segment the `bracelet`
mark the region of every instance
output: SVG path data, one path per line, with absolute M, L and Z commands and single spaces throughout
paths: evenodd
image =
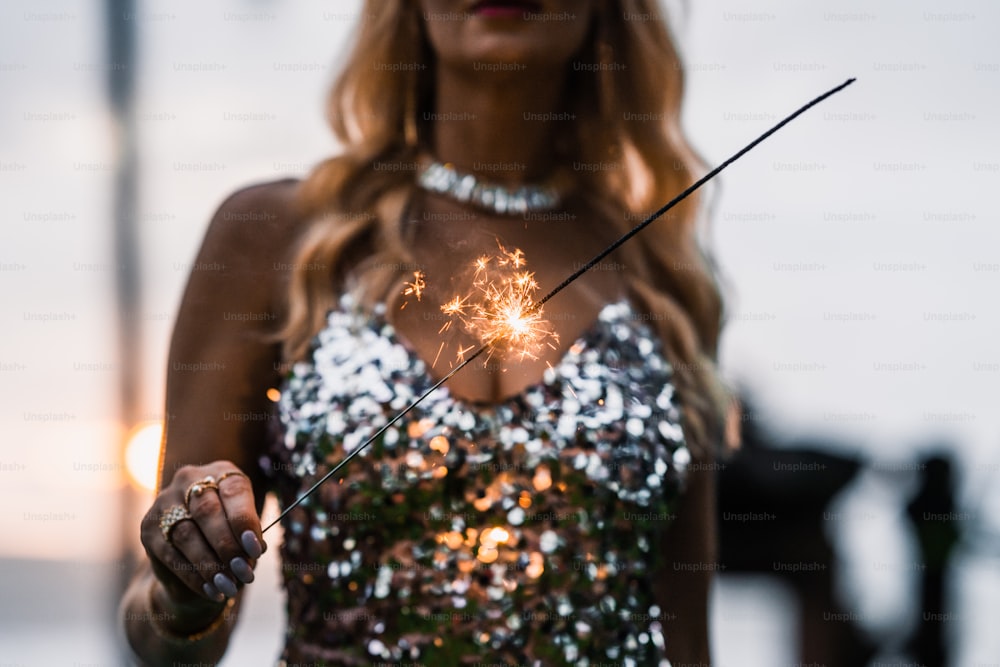
M 198 642 L 216 632 L 230 617 L 230 612 L 235 604 L 235 598 L 228 598 L 225 605 L 219 614 L 208 626 L 203 629 L 188 635 L 178 635 L 164 628 L 157 616 L 161 614 L 154 611 L 154 602 L 153 595 L 156 582 L 155 577 L 149 588 L 149 613 L 150 623 L 156 635 L 167 642 L 177 645 L 188 645 Z

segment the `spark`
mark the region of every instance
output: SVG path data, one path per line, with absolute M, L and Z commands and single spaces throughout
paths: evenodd
M 464 314 L 467 306 L 467 297 L 455 296 L 452 300 L 441 306 L 441 309 L 446 315 L 459 316 Z
M 414 277 L 412 281 L 405 282 L 405 288 L 402 292 L 404 296 L 414 296 L 419 302 L 426 286 L 424 273 L 418 270 L 413 272 Z M 404 301 L 400 308 L 401 309 L 405 308 L 409 301 Z

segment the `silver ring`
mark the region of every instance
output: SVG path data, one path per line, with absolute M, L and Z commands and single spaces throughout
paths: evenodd
M 161 516 L 159 524 L 164 537 L 165 541 L 172 544 L 171 537 L 171 533 L 176 524 L 184 520 L 193 519 L 186 506 L 174 505 L 166 510 Z

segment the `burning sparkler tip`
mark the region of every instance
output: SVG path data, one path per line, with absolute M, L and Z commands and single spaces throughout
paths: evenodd
M 500 349 L 518 359 L 537 358 L 537 352 L 543 344 L 551 344 L 550 339 L 558 340 L 548 323 L 544 320 L 541 308 L 532 296 L 538 288 L 533 272 L 525 270 L 526 260 L 523 251 L 518 248 L 508 250 L 498 239 L 498 252 L 494 255 L 480 255 L 472 264 L 473 273 L 470 292 L 465 295 L 458 295 L 440 307 L 442 312 L 463 324 L 467 332 L 476 336 L 483 345 L 489 348 L 489 358 Z M 460 362 L 471 348 L 460 348 L 457 357 Z M 447 325 L 440 330 L 447 330 Z

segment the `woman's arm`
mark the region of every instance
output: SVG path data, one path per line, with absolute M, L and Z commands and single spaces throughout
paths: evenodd
M 263 546 L 259 517 L 265 498 L 265 485 L 257 461 L 267 446 L 268 422 L 273 413 L 266 391 L 281 381 L 279 345 L 263 340 L 284 317 L 285 291 L 299 224 L 290 213 L 296 182 L 284 181 L 246 188 L 229 197 L 214 215 L 189 277 L 173 332 L 168 361 L 164 447 L 157 497 L 140 530 L 148 558 L 128 588 L 120 608 L 126 636 L 137 657 L 146 665 L 170 665 L 179 661 L 213 663 L 223 655 L 235 621 L 241 587 L 253 577 L 251 569 Z M 229 475 L 218 487 L 191 500 L 192 519 L 175 524 L 168 544 L 158 521 L 167 507 L 184 504 L 184 491 L 197 479 L 238 470 L 247 476 Z M 231 601 L 222 600 L 219 592 L 228 593 Z
M 675 518 L 665 533 L 661 549 L 663 560 L 657 582 L 656 592 L 663 615 L 662 623 L 668 657 L 674 665 L 707 666 L 711 664 L 709 644 L 708 605 L 713 574 L 717 566 L 716 477 L 714 457 L 710 456 L 694 460 L 687 474 L 687 488 L 679 503 Z
M 279 345 L 263 341 L 264 334 L 273 333 L 285 314 L 288 267 L 299 225 L 290 214 L 296 181 L 287 180 L 246 188 L 229 197 L 215 213 L 191 272 L 176 321 L 170 348 L 166 390 L 165 447 L 160 474 L 160 487 L 167 485 L 181 466 L 206 463 L 220 459 L 235 462 L 251 479 L 256 490 L 264 488 L 257 461 L 266 445 L 267 423 L 273 405 L 265 393 L 281 381 Z M 257 511 L 263 507 L 264 493 L 255 494 Z

